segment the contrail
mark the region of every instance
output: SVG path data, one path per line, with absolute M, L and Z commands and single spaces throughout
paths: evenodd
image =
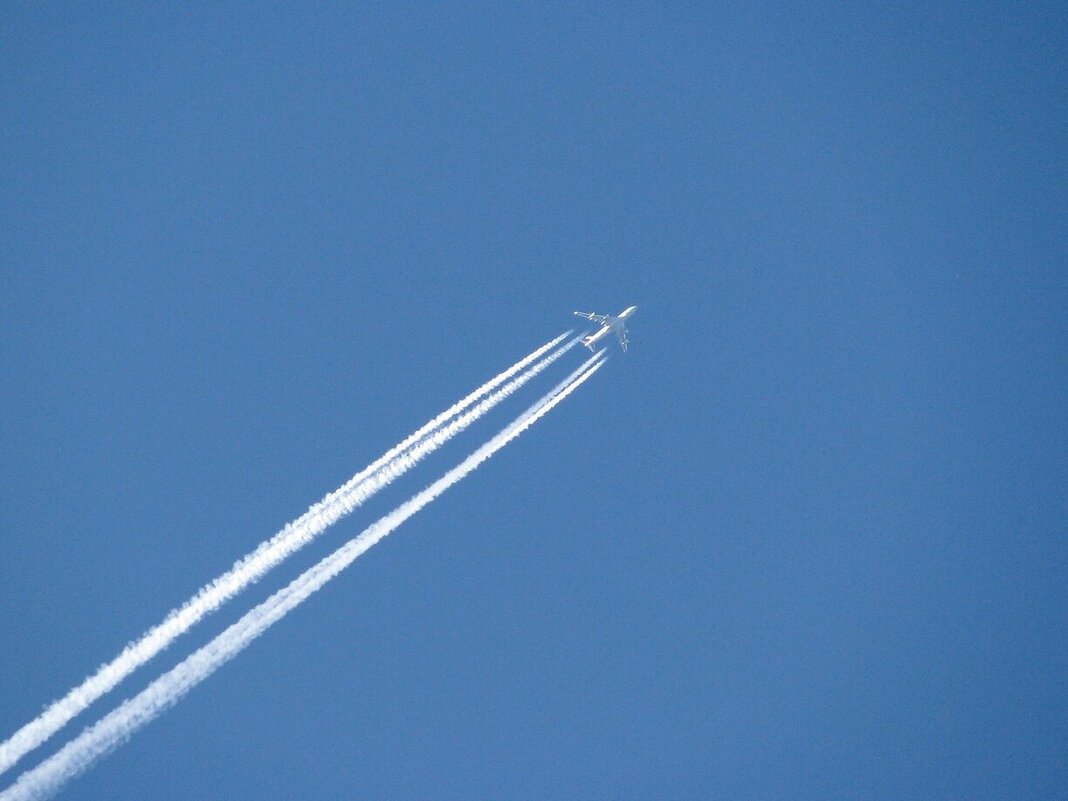
M 331 513 L 340 517 L 349 512 L 380 489 L 390 483 L 413 467 L 427 455 L 468 427 L 505 398 L 513 394 L 527 382 L 565 354 L 579 342 L 577 338 L 543 359 L 469 410 L 398 455 L 363 482 L 346 497 L 339 499 Z
M 0 795 L 0 801 L 23 801 L 48 797 L 128 739 L 140 728 L 170 708 L 194 687 L 235 656 L 257 637 L 336 576 L 370 548 L 517 437 L 578 387 L 604 364 L 604 350 L 592 357 L 501 431 L 446 474 L 375 523 L 250 611 L 214 639 L 154 681 L 142 692 L 123 703 L 38 766 L 22 774 L 15 783 Z
M 544 355 L 573 332 L 568 331 L 542 346 L 450 407 L 388 451 L 250 553 L 240 559 L 226 572 L 204 586 L 181 606 L 171 611 L 163 621 L 129 644 L 113 659 L 0 744 L 0 775 L 27 753 L 42 743 L 131 673 L 167 647 L 180 635 L 316 537 L 341 518 L 516 390 L 560 357 L 578 341 L 573 340 L 554 353 Z M 471 410 L 439 430 L 443 424 L 480 400 Z M 391 464 L 402 456 L 402 467 Z M 505 386 L 491 394 L 498 386 L 507 381 Z M 423 442 L 434 431 L 433 440 Z

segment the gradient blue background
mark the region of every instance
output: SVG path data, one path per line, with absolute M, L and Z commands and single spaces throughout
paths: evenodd
M 0 463 L 0 736 L 7 736 L 237 558 L 431 416 L 571 323 L 572 308 L 613 313 L 636 302 L 631 347 L 540 424 L 395 534 L 66 792 L 81 799 L 500 798 L 1063 798 L 1068 796 L 1068 110 L 1068 19 L 1063 4 L 947 4 L 914 13 L 879 4 L 743 4 L 700 6 L 360 6 L 7 6 L 0 17 Z M 22 764 L 31 765 L 261 599 L 464 456 L 581 360 L 580 353 L 245 594 Z

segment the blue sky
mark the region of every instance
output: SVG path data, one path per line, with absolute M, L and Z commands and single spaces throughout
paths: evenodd
M 952 3 L 914 12 L 869 4 L 748 4 L 705 6 L 418 6 L 7 8 L 0 23 L 0 355 L 1 361 L 0 736 L 6 737 L 202 585 L 434 414 L 571 324 L 571 309 L 614 312 L 636 302 L 630 348 L 523 437 L 411 521 L 129 743 L 66 789 L 66 797 L 245 798 L 1063 798 L 1068 792 L 1068 415 L 1068 152 L 1068 18 L 1055 3 L 1008 8 Z M 579 353 L 265 579 L 25 761 L 30 766 L 266 596 L 462 458 L 581 360 Z

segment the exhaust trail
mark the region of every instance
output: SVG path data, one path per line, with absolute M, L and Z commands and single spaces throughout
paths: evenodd
M 513 394 L 527 382 L 565 354 L 580 342 L 576 338 L 525 371 L 519 376 L 475 406 L 400 454 L 361 484 L 348 496 L 338 501 L 337 508 L 342 514 L 346 514 L 380 489 L 391 483 L 417 464 L 427 455 L 464 430 L 504 399 Z
M 604 364 L 604 350 L 593 356 L 507 426 L 443 476 L 392 511 L 247 613 L 214 639 L 158 678 L 139 694 L 123 703 L 38 766 L 22 774 L 17 781 L 0 795 L 0 801 L 26 801 L 50 797 L 67 782 L 85 771 L 128 739 L 139 729 L 173 706 L 192 689 L 240 652 L 276 622 L 339 574 L 360 556 L 521 434 L 576 389 Z
M 487 382 L 404 439 L 259 546 L 218 577 L 199 589 L 187 602 L 169 612 L 165 619 L 128 645 L 115 657 L 0 744 L 0 775 L 141 666 L 170 645 L 180 635 L 272 569 L 453 436 L 461 431 L 559 358 L 578 342 L 576 338 L 555 352 L 545 355 L 573 332 L 566 331 Z M 394 469 L 393 461 L 404 456 L 403 469 Z M 474 405 L 470 410 L 443 428 L 443 424 Z M 422 442 L 433 432 L 433 442 Z

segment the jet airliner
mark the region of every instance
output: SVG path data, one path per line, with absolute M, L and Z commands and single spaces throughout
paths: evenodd
M 610 333 L 615 333 L 623 352 L 627 351 L 628 343 L 627 332 L 625 321 L 636 312 L 638 306 L 630 306 L 624 310 L 617 316 L 602 315 L 594 313 L 574 312 L 575 315 L 599 324 L 602 326 L 599 330 L 583 338 L 581 342 L 593 352 L 595 343 L 604 338 Z

